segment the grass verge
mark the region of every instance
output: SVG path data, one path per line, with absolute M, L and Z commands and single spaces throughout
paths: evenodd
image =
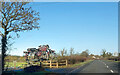
M 81 66 L 90 62 L 94 60 L 88 60 L 84 62 L 80 62 L 75 64 L 68 64 L 68 66 L 63 66 L 58 68 L 73 68 L 79 66 Z
M 83 65 L 88 63 L 94 60 L 85 60 L 87 61 L 77 63 L 75 64 L 68 64 L 68 66 L 59 66 L 59 68 L 71 68 Z M 22 68 L 23 66 L 23 64 L 28 64 L 25 62 L 17 62 L 16 65 L 16 67 L 18 67 Z M 7 62 L 5 66 L 5 68 L 8 64 L 8 67 L 14 67 L 14 63 L 12 62 L 7 63 L 9 62 Z
M 120 62 L 120 61 L 108 60 L 106 61 L 115 62 Z
M 75 67 L 84 65 L 94 60 L 86 60 L 88 61 L 77 63 L 69 66 L 71 67 Z

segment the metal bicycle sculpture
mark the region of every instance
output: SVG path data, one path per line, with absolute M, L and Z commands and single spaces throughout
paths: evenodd
M 26 62 L 30 64 L 30 62 L 37 62 L 45 60 L 53 59 L 57 58 L 55 51 L 50 49 L 49 46 L 50 45 L 40 45 L 38 49 L 34 48 L 28 48 L 27 51 L 24 51 L 26 59 Z

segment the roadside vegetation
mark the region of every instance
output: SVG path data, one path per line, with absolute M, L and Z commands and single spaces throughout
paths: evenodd
M 84 62 L 80 62 L 72 65 L 68 65 L 68 69 L 70 67 L 76 67 L 84 65 L 89 63 L 94 60 L 87 60 Z
M 74 67 L 79 65 L 79 66 L 90 62 L 91 61 L 95 59 L 102 59 L 106 60 L 119 62 L 120 60 L 120 58 L 118 57 L 113 56 L 113 53 L 108 52 L 107 53 L 105 49 L 102 50 L 102 54 L 100 56 L 98 55 L 90 54 L 89 50 L 87 48 L 86 50 L 81 52 L 82 53 L 75 53 L 75 52 L 74 48 L 70 48 L 70 50 L 68 50 L 64 48 L 58 53 L 57 54 L 57 59 L 54 59 L 58 61 L 64 60 L 68 60 L 68 66 L 64 66 L 64 65 L 61 67 L 60 68 L 70 67 Z M 27 64 L 24 56 L 14 56 L 8 55 L 7 57 L 6 55 L 5 62 L 5 66 L 6 68 L 13 67 L 14 68 L 15 67 L 20 68 L 24 68 L 24 65 Z
M 120 62 L 120 53 L 117 54 L 118 53 L 114 53 L 108 52 L 104 49 L 102 49 L 102 55 L 101 53 L 102 59 L 111 61 Z M 114 54 L 116 54 L 116 55 L 115 57 Z
M 88 49 L 85 50 L 80 53 L 75 53 L 75 52 L 74 48 L 70 48 L 70 50 L 68 50 L 64 48 L 58 53 L 57 54 L 57 59 L 53 59 L 59 61 L 64 60 L 68 60 L 68 65 L 66 66 L 64 65 L 58 68 L 73 68 L 87 64 L 94 60 L 102 59 L 112 61 L 114 60 L 114 61 L 119 62 L 119 60 L 115 60 L 117 58 L 119 58 L 112 55 L 114 54 L 107 52 L 105 51 L 107 50 L 102 50 L 102 54 L 101 55 L 97 55 L 91 54 L 90 53 Z M 23 69 L 26 67 L 23 65 L 27 64 L 24 56 L 14 56 L 8 55 L 7 57 L 6 55 L 5 62 L 5 67 L 7 71 L 5 72 L 9 71 L 8 68 L 12 67 L 13 69 L 12 68 L 11 73 L 13 74 L 17 74 L 22 75 L 23 73 L 24 75 L 24 71 L 17 72 L 13 71 L 12 70 Z M 44 70 L 40 70 L 42 71 L 34 72 L 32 73 L 35 74 L 41 74 L 41 73 L 45 75 L 49 73 L 52 73 Z M 25 73 L 27 75 L 27 74 L 31 75 L 29 72 L 27 73 Z M 7 73 L 7 74 L 11 74 L 9 73 L 11 72 Z
M 92 55 L 93 57 L 92 53 L 90 56 L 89 51 L 90 50 L 86 50 L 81 53 L 75 53 L 74 48 L 70 48 L 69 52 L 70 52 L 68 55 L 67 51 L 69 50 L 63 49 L 61 50 L 60 53 L 57 54 L 57 59 L 54 59 L 58 61 L 64 60 L 68 60 L 68 65 L 69 67 L 75 64 L 81 63 L 80 64 L 84 63 L 85 64 L 84 62 L 91 60 L 93 60 Z M 23 56 L 14 56 L 8 55 L 7 57 L 6 55 L 5 62 L 5 66 L 6 68 L 13 67 L 17 67 L 22 68 L 24 64 L 27 64 L 25 60 L 25 57 Z

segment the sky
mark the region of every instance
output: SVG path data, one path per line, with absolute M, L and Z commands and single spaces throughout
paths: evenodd
M 40 12 L 40 20 L 38 21 L 40 26 L 40 29 L 38 30 L 34 30 L 25 32 L 21 32 L 19 33 L 20 37 L 13 40 L 10 42 L 15 42 L 12 47 L 13 47 L 13 49 L 10 53 L 10 54 L 15 55 L 23 55 L 23 51 L 26 51 L 28 47 L 29 48 L 38 48 L 39 45 L 44 45 L 48 44 L 49 45 L 51 49 L 55 50 L 57 54 L 58 52 L 64 48 L 69 52 L 69 51 L 71 47 L 74 48 L 74 52 L 76 53 L 80 53 L 85 50 L 88 49 L 89 49 L 90 53 L 100 55 L 102 49 L 106 49 L 109 52 L 113 52 L 111 53 L 118 52 L 118 3 L 116 2 L 32 2 L 27 5 L 27 7 L 30 7 L 31 6 L 33 10 Z

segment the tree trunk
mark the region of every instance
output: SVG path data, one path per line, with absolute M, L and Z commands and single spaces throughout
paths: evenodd
M 1 42 L 2 40 L 2 73 L 4 70 L 4 66 L 5 62 L 4 64 L 5 59 L 4 61 L 6 55 L 7 47 L 7 34 L 3 35 L 5 36 L 2 36 Z

